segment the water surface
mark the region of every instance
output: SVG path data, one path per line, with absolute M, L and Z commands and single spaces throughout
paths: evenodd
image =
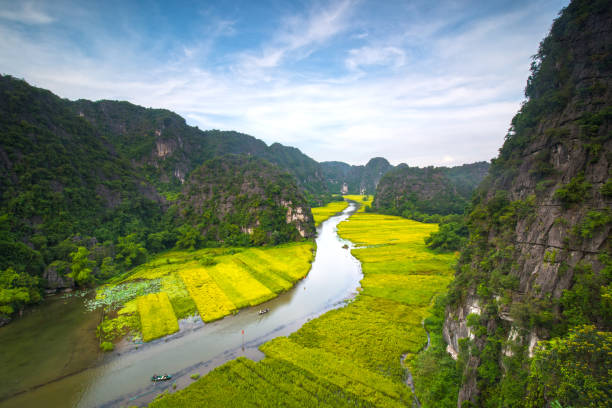
M 119 347 L 117 352 L 101 357 L 91 346 L 98 347 L 94 334 L 99 315 L 85 313 L 70 302 L 58 302 L 60 310 L 51 311 L 53 305 L 40 307 L 48 317 L 36 320 L 29 316 L 0 330 L 0 348 L 7 344 L 10 349 L 11 359 L 0 358 L 3 368 L 22 370 L 18 386 L 14 380 L 10 386 L 0 385 L 0 400 L 0 407 L 52 406 L 57 407 L 106 407 L 144 405 L 161 392 L 171 386 L 170 382 L 153 384 L 150 380 L 151 375 L 166 373 L 173 375 L 173 380 L 180 389 L 193 381 L 188 377 L 195 373 L 202 375 L 229 360 L 243 355 L 257 361 L 263 357 L 257 346 L 275 337 L 287 335 L 297 330 L 307 321 L 344 304 L 345 300 L 353 296 L 362 277 L 360 264 L 343 245 L 351 247 L 351 243 L 337 237 L 336 225 L 347 218 L 356 210 L 356 204 L 352 203 L 342 214 L 332 217 L 319 226 L 316 242 L 317 252 L 308 276 L 286 292 L 276 298 L 258 306 L 241 310 L 239 314 L 205 325 L 198 317 L 180 321 L 180 332 L 145 344 Z M 65 312 L 77 320 L 63 326 L 55 326 Z M 21 348 L 12 345 L 26 338 L 33 339 L 27 347 Z M 13 394 L 20 387 L 28 391 L 6 399 L 6 395 Z M 49 342 L 55 345 L 51 355 L 45 345 Z M 258 310 L 269 307 L 270 313 L 259 315 Z M 57 339 L 52 336 L 67 331 Z

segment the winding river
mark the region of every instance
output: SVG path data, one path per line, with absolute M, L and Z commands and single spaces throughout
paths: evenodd
M 179 389 L 191 384 L 190 375 L 196 373 L 202 375 L 229 360 L 243 355 L 257 361 L 264 356 L 258 349 L 261 344 L 275 337 L 287 335 L 297 330 L 307 321 L 344 304 L 345 300 L 354 296 L 362 276 L 360 263 L 350 253 L 351 243 L 338 237 L 336 226 L 356 211 L 358 204 L 350 203 L 349 207 L 340 214 L 330 218 L 319 226 L 316 240 L 317 250 L 309 275 L 290 290 L 264 304 L 242 310 L 237 314 L 206 325 L 197 317 L 180 321 L 180 332 L 142 345 L 123 343 L 112 354 L 100 355 L 95 337 L 95 328 L 100 318 L 100 312 L 85 312 L 80 298 L 54 299 L 29 312 L 26 316 L 0 329 L 0 407 L 107 407 L 141 405 L 149 402 L 161 392 L 170 387 L 170 383 L 151 383 L 150 376 L 154 373 L 171 373 Z M 260 316 L 257 311 L 269 307 L 270 312 Z

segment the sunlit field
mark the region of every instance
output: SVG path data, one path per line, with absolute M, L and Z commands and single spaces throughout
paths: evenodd
M 438 228 L 436 224 L 425 224 L 396 217 L 360 212 L 338 226 L 340 237 L 353 241 L 361 247 L 352 252 L 361 261 L 364 277 L 360 294 L 345 307 L 331 311 L 309 322 L 288 337 L 279 337 L 261 346 L 266 358 L 256 363 L 243 358 L 224 364 L 183 390 L 160 398 L 152 403 L 151 407 L 196 406 L 338 406 L 378 406 L 382 407 L 411 406 L 414 397 L 404 382 L 406 373 L 402 355 L 408 364 L 427 342 L 427 335 L 422 326 L 423 319 L 429 316 L 432 299 L 438 294 L 445 292 L 452 275 L 451 265 L 456 256 L 435 253 L 426 248 L 423 239 Z
M 331 202 L 325 206 L 312 208 L 312 212 L 315 222 L 315 226 L 317 226 L 331 217 L 344 210 L 349 204 L 345 201 L 335 201 Z
M 344 195 L 343 197 L 348 200 L 351 200 L 361 204 L 361 205 L 357 212 L 364 212 L 366 207 L 372 205 L 372 200 L 373 202 L 374 196 L 372 195 Z
M 101 336 L 106 342 L 129 332 L 141 331 L 144 342 L 178 331 L 177 320 L 198 313 L 205 322 L 211 322 L 235 312 L 242 307 L 253 306 L 266 301 L 291 288 L 296 281 L 306 276 L 313 260 L 314 243 L 304 242 L 268 248 L 228 249 L 205 249 L 197 251 L 171 251 L 160 255 L 151 261 L 136 268 L 132 272 L 101 288 L 98 293 L 96 301 L 106 306 L 107 311 L 117 310 L 116 317 L 105 319 L 101 328 Z
M 149 294 L 138 298 L 137 301 L 138 312 L 140 316 L 143 340 L 148 341 L 173 333 L 179 330 L 178 322 L 167 294 L 164 291 L 156 294 Z

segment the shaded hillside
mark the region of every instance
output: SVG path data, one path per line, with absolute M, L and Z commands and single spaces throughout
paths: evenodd
M 286 172 L 262 159 L 237 155 L 228 155 L 210 160 L 193 172 L 186 183 L 179 199 L 180 214 L 197 230 L 198 235 L 193 235 L 194 239 L 200 239 L 200 234 L 208 245 L 214 245 L 219 241 L 229 245 L 246 245 L 250 243 L 257 245 L 269 243 L 276 244 L 314 236 L 314 221 L 306 200 L 298 188 L 294 178 Z M 179 244 L 188 247 L 198 247 L 197 243 Z
M 161 217 L 163 200 L 152 186 L 148 185 L 131 165 L 95 128 L 71 111 L 70 102 L 60 99 L 48 91 L 32 87 L 28 83 L 0 75 L 0 207 L 3 235 L 1 245 L 0 269 L 11 267 L 36 275 L 41 274 L 44 263 L 57 257 L 52 248 L 68 237 L 77 234 L 92 235 L 104 240 L 141 229 L 155 228 Z
M 611 361 L 605 350 L 612 348 L 612 305 L 610 301 L 612 270 L 610 239 L 612 198 L 611 164 L 612 158 L 611 118 L 612 50 L 612 7 L 609 1 L 573 1 L 554 22 L 549 36 L 541 42 L 525 92 L 527 100 L 515 117 L 498 158 L 493 161 L 489 174 L 477 191 L 468 220 L 470 239 L 461 256 L 455 280 L 450 289 L 444 335 L 463 372 L 462 388 L 459 394 L 459 406 L 477 406 L 547 407 L 556 400 L 563 406 L 609 406 L 612 399 L 609 386 Z
M 237 132 L 213 130 L 203 131 L 196 127 L 188 126 L 183 118 L 173 112 L 162 109 L 147 109 L 127 102 L 109 101 L 93 102 L 79 99 L 72 106 L 74 111 L 96 126 L 114 145 L 141 168 L 149 181 L 164 191 L 178 191 L 190 172 L 207 160 L 225 154 L 246 154 L 264 158 L 273 163 L 277 164 L 296 177 L 300 185 L 311 193 L 324 193 L 326 189 L 319 164 L 295 148 L 276 143 L 268 147 L 264 142 L 251 136 Z
M 425 215 L 439 214 L 437 215 L 461 214 L 469 202 L 472 192 L 485 176 L 490 166 L 486 161 L 449 168 L 443 167 L 429 167 L 423 168 L 403 166 L 399 166 L 385 174 L 379 182 L 373 206 L 380 212 L 412 218 L 421 219 Z
M 383 175 L 394 167 L 384 158 L 378 157 L 372 159 L 365 165 L 354 166 L 343 162 L 333 161 L 321 163 L 322 173 L 327 184 L 327 190 L 334 194 L 338 194 L 342 192 L 345 185 L 347 189 L 345 193 L 350 194 L 374 194 L 379 181 Z

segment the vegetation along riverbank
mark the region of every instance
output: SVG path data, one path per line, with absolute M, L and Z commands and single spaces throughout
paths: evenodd
M 242 357 L 224 364 L 183 390 L 160 397 L 150 407 L 199 406 L 335 406 L 368 406 L 397 407 L 411 405 L 414 398 L 410 390 L 404 383 L 406 372 L 401 360 L 401 355 L 407 355 L 405 362 L 411 364 L 415 356 L 427 342 L 427 336 L 422 324 L 423 319 L 430 315 L 432 300 L 445 289 L 452 276 L 451 264 L 456 257 L 452 254 L 438 254 L 425 247 L 424 238 L 437 229 L 437 225 L 420 223 L 398 217 L 366 213 L 358 213 L 338 226 L 340 236 L 362 246 L 352 252 L 362 263 L 364 276 L 361 293 L 345 307 L 333 310 L 309 322 L 292 335 L 275 339 L 259 347 L 267 357 L 256 363 Z
M 192 251 L 172 251 L 161 254 L 153 260 L 136 268 L 127 274 L 98 289 L 96 299 L 89 303 L 90 308 L 104 306 L 107 314 L 97 330 L 104 348 L 112 350 L 112 341 L 129 332 L 134 334 L 133 341 L 141 340 L 137 333 L 142 333 L 142 340 L 146 342 L 178 331 L 177 320 L 198 313 L 205 322 L 214 321 L 248 306 L 253 306 L 268 300 L 291 288 L 295 282 L 306 276 L 313 258 L 313 242 L 302 242 L 266 248 L 221 248 Z

